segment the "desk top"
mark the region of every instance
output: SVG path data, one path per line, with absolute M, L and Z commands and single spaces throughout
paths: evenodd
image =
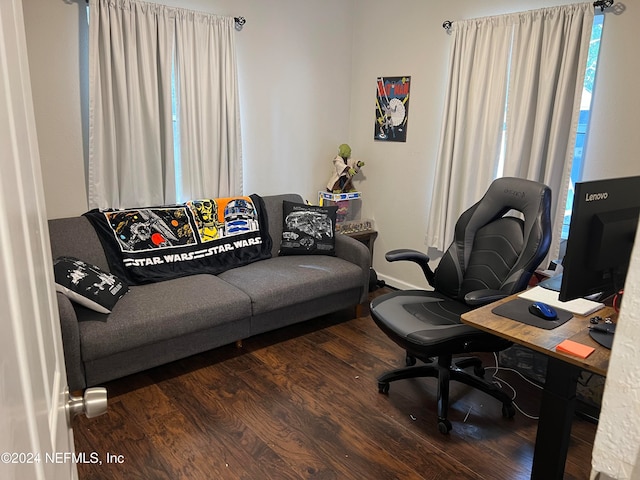
M 463 322 L 521 345 L 580 367 L 588 371 L 605 376 L 608 366 L 610 355 L 610 350 L 600 345 L 589 336 L 589 317 L 574 315 L 574 317 L 562 325 L 550 330 L 543 329 L 532 326 L 492 313 L 492 308 L 518 297 L 514 295 L 463 314 L 461 318 Z M 586 358 L 582 358 L 556 351 L 555 347 L 566 338 L 573 341 L 594 347 L 595 351 Z M 607 307 L 593 314 L 604 318 L 608 317 L 617 318 L 612 307 Z

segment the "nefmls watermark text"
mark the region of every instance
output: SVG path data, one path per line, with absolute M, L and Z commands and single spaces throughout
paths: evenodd
M 85 464 L 95 464 L 102 465 L 103 463 L 112 464 L 121 464 L 125 463 L 126 459 L 124 455 L 107 452 L 103 455 L 97 452 L 47 452 L 43 454 L 31 452 L 3 452 L 0 456 L 0 462 L 7 464 L 11 463 L 16 464 L 45 463 L 62 464 L 68 463 Z

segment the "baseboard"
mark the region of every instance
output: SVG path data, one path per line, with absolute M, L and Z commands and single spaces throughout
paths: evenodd
M 387 275 L 381 274 L 378 272 L 377 274 L 379 279 L 384 281 L 386 286 L 393 289 L 398 290 L 431 290 L 431 288 L 426 286 L 426 279 L 425 281 L 425 285 L 417 286 Z

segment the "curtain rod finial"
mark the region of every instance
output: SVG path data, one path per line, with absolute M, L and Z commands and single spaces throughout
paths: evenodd
M 246 22 L 246 21 L 245 17 L 234 17 L 235 22 L 235 26 L 236 30 L 241 31 Z
M 602 12 L 607 8 L 611 7 L 614 3 L 614 0 L 597 0 L 593 3 L 594 7 L 600 7 L 601 12 Z

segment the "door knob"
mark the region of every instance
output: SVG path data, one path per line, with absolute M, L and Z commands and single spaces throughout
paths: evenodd
M 106 413 L 108 404 L 107 393 L 106 387 L 93 387 L 85 389 L 83 397 L 78 397 L 71 395 L 67 388 L 65 394 L 67 399 L 66 404 L 67 420 L 70 422 L 76 416 L 83 413 L 88 418 L 92 418 Z

